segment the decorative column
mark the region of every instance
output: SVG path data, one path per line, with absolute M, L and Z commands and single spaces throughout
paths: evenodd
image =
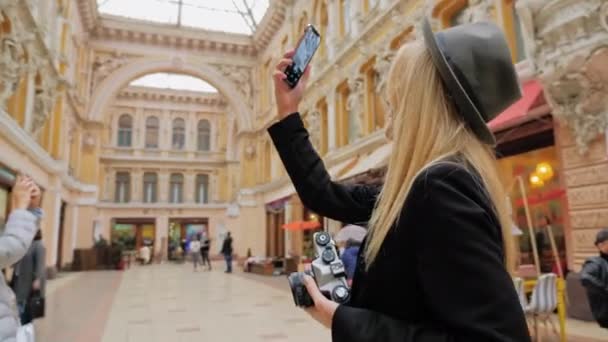
M 337 124 L 336 109 L 336 94 L 335 89 L 330 89 L 332 90 L 326 92 L 327 96 L 326 99 L 327 103 L 328 129 L 327 143 L 328 151 L 333 151 L 336 147 Z
M 561 156 L 564 185 L 567 192 L 570 221 L 566 230 L 566 236 L 569 268 L 579 271 L 583 260 L 591 255 L 595 235 L 599 228 L 608 226 L 608 155 L 605 133 L 608 127 L 608 2 L 597 0 L 580 1 L 568 0 L 520 0 L 517 7 L 521 14 L 526 42 L 527 53 L 532 57 L 556 122 L 556 143 Z
M 195 197 L 194 199 L 195 191 L 195 180 L 196 174 L 192 171 L 187 171 L 184 175 L 184 202 L 187 203 L 191 203 L 195 202 Z
M 144 111 L 142 107 L 136 106 L 135 108 L 133 124 L 133 147 L 136 149 L 144 148 L 145 144 L 144 140 L 145 138 L 145 124 Z
M 340 21 L 339 13 L 340 9 L 338 8 L 339 4 L 339 0 L 328 0 L 327 2 L 328 18 L 329 16 L 327 31 L 328 35 L 327 39 L 328 43 L 328 50 L 327 48 L 329 60 L 332 60 L 335 56 L 337 52 L 337 46 L 340 40 L 339 33 L 339 25 Z
M 160 203 L 168 203 L 169 187 L 169 174 L 167 170 L 162 170 L 159 172 L 158 179 L 158 185 L 157 189 L 158 193 L 158 199 Z
M 24 127 L 27 132 L 32 132 L 32 129 L 34 117 L 33 108 L 34 108 L 35 86 L 35 71 L 30 71 L 27 75 L 27 87 L 25 113 L 25 122 Z
M 133 169 L 131 173 L 131 197 L 130 201 L 140 203 L 138 202 L 143 202 L 143 173 L 142 169 Z
M 351 28 L 350 37 L 357 37 L 362 29 L 365 13 L 363 13 L 363 1 L 359 0 L 360 1 L 351 1 L 351 4 L 349 16 L 347 19 L 351 22 Z
M 113 182 L 115 175 L 115 171 L 107 167 L 106 167 L 104 171 L 105 171 L 104 184 L 105 182 L 103 189 L 103 196 L 102 200 L 107 201 L 109 202 L 113 200 L 112 194 Z

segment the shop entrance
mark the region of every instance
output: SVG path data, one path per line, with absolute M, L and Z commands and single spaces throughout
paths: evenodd
M 285 230 L 281 228 L 285 223 L 285 204 L 282 200 L 281 203 L 275 205 L 271 204 L 266 204 L 266 255 L 270 257 L 285 257 Z
M 208 218 L 169 218 L 169 230 L 168 234 L 169 240 L 168 247 L 168 255 L 170 260 L 180 259 L 184 257 L 184 251 L 187 251 L 188 243 L 195 237 L 200 237 L 204 232 L 211 240 L 211 236 L 209 235 Z
M 138 251 L 144 244 L 150 246 L 152 251 L 151 255 L 155 255 L 155 219 L 151 218 L 135 218 L 133 219 L 113 219 L 111 234 L 111 238 L 112 244 L 119 244 L 127 251 Z
M 498 166 L 500 174 L 509 196 L 511 205 L 514 225 L 513 233 L 520 237 L 516 240 L 519 245 L 521 271 L 525 272 L 534 263 L 531 239 L 535 239 L 538 247 L 541 272 L 556 272 L 555 260 L 547 234 L 546 227 L 550 225 L 556 240 L 558 252 L 563 268 L 566 269 L 567 233 L 567 209 L 566 194 L 561 176 L 561 167 L 558 155 L 558 151 L 554 144 L 553 125 L 551 117 L 546 117 L 540 120 L 521 125 L 507 132 L 501 132 L 497 134 L 498 145 Z M 532 237 L 529 231 L 520 183 L 522 183 L 528 203 L 534 232 Z

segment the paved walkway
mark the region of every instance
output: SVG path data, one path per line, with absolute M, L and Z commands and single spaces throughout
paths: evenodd
M 92 272 L 68 274 L 48 283 L 47 318 L 36 322 L 38 341 L 45 342 L 157 342 L 239 341 L 292 341 L 297 342 L 330 341 L 330 333 L 294 306 L 284 277 L 265 277 L 237 272 L 227 276 L 218 268 L 212 272 L 193 272 L 190 265 L 163 264 L 150 266 L 138 266 L 124 272 Z M 608 341 L 608 333 L 589 323 L 570 321 L 568 342 L 593 342 Z M 544 338 L 543 342 L 558 341 L 553 338 Z

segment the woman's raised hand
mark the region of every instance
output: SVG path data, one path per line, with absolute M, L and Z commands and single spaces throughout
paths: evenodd
M 292 88 L 285 82 L 286 76 L 284 72 L 285 68 L 293 63 L 292 58 L 295 52 L 293 49 L 284 54 L 282 59 L 278 63 L 275 68 L 273 75 L 275 94 L 276 101 L 279 119 L 282 119 L 290 114 L 298 111 L 298 106 L 302 99 L 304 91 L 310 72 L 310 64 L 305 70 L 301 78 L 295 88 Z
M 26 176 L 20 174 L 17 175 L 15 183 L 12 190 L 11 197 L 11 205 L 12 210 L 21 209 L 27 209 L 30 205 L 35 185 L 32 179 Z

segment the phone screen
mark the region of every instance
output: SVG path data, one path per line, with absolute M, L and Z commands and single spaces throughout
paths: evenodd
M 286 81 L 292 88 L 296 85 L 313 56 L 319 46 L 321 37 L 312 26 L 308 26 L 297 48 L 293 57 L 293 64 L 286 68 L 285 72 L 287 77 Z

